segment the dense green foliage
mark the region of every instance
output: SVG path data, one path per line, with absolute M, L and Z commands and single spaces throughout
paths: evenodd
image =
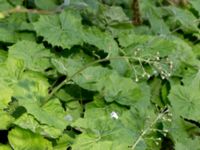
M 139 150 L 200 150 L 200 144 L 200 27 L 200 0 L 190 0 L 186 6 L 176 6 L 168 3 L 164 0 L 140 0 L 140 11 L 143 22 L 140 26 L 133 26 L 131 19 L 133 13 L 131 7 L 132 0 L 64 0 L 6 0 L 0 0 L 0 150 L 70 150 L 126 150 L 130 149 Z

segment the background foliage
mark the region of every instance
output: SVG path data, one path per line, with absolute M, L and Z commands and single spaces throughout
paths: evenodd
M 14 0 L 0 0 L 0 107 L 0 150 L 71 150 L 120 150 L 124 149 L 145 150 L 200 150 L 200 71 L 200 23 L 200 0 L 190 0 L 180 4 L 165 0 L 139 0 L 139 7 L 142 23 L 138 26 L 132 24 L 132 18 L 136 13 L 132 8 L 132 0 L 64 0 Z

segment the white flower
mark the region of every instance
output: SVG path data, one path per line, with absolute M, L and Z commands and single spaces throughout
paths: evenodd
M 69 114 L 67 115 L 66 115 L 64 119 L 68 121 L 73 121 L 73 117 Z
M 153 72 L 153 74 L 157 74 L 158 73 L 155 69 Z
M 118 119 L 119 117 L 117 113 L 113 111 L 112 111 L 110 115 L 112 117 L 110 118 Z

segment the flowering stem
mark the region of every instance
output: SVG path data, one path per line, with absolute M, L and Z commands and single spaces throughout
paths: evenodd
M 164 110 L 164 111 L 158 114 L 158 115 L 152 123 L 144 130 L 135 142 L 132 146 L 131 149 L 134 150 L 138 144 L 147 133 L 151 130 L 152 130 L 152 128 L 157 122 L 159 120 L 168 112 L 168 110 Z
M 54 88 L 53 88 L 52 92 L 48 95 L 44 101 L 43 100 L 42 106 L 47 102 L 48 102 L 49 99 L 62 87 L 70 81 L 77 75 L 87 68 L 93 65 L 103 62 L 115 59 L 133 59 L 137 61 L 139 60 L 146 63 L 151 63 L 148 60 L 136 57 L 122 56 L 115 56 L 117 57 L 112 57 L 108 58 L 108 57 L 101 59 L 97 60 L 87 64 L 74 73 L 73 75 L 67 78 L 63 81 L 57 86 Z

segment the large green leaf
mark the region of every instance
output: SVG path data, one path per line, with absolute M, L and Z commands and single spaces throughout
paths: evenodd
M 14 121 L 14 125 L 15 124 L 24 129 L 28 129 L 35 133 L 41 134 L 42 135 L 46 137 L 52 138 L 56 138 L 60 136 L 62 133 L 62 131 L 58 129 L 57 129 L 54 127 L 48 125 L 40 124 L 33 116 L 26 113 L 25 113 L 16 120 Z
M 79 119 L 74 123 L 72 125 L 81 130 L 82 134 L 78 136 L 74 143 L 72 147 L 74 149 L 78 149 L 78 147 L 82 147 L 84 149 L 88 149 L 90 146 L 92 150 L 96 148 L 101 149 L 106 148 L 112 150 L 117 149 L 117 150 L 130 148 L 138 140 L 140 141 L 135 145 L 135 149 L 140 150 L 145 149 L 145 142 L 149 142 L 144 139 L 151 133 L 153 128 L 148 130 L 148 126 L 152 126 L 151 125 L 155 118 L 155 116 L 152 112 L 152 110 L 150 114 L 148 110 L 141 111 L 134 108 L 129 111 L 124 111 L 117 106 L 113 105 L 108 105 L 104 107 L 100 106 L 96 106 L 92 104 L 87 107 L 84 117 Z M 140 140 L 139 138 L 142 130 L 143 131 L 147 129 L 147 135 L 143 135 L 143 136 Z M 116 113 L 117 118 L 112 117 L 112 113 Z M 155 148 L 159 146 L 157 146 L 148 144 L 153 147 L 150 148 Z M 139 122 L 135 120 L 140 120 Z M 156 137 L 155 138 L 156 141 Z
M 77 72 L 79 72 L 79 70 L 81 70 L 85 62 L 81 59 L 80 59 L 76 61 L 74 61 L 74 60 L 70 58 L 68 59 L 61 58 L 59 59 L 52 59 L 52 63 L 55 67 L 59 73 L 69 76 L 69 77 L 73 75 Z
M 84 68 L 78 66 L 82 65 L 81 64 L 77 62 L 70 60 L 67 59 L 62 61 L 58 60 L 54 60 L 54 62 L 53 63 L 59 72 L 69 76 L 74 82 L 83 88 L 88 89 L 86 90 L 98 91 L 104 96 L 107 102 L 110 102 L 115 101 L 121 104 L 126 105 L 134 105 L 134 102 L 138 101 L 142 96 L 143 96 L 142 91 L 138 85 L 130 79 L 128 78 L 120 77 L 117 73 L 106 68 L 100 67 L 101 66 L 92 67 L 94 66 Z
M 41 124 L 43 124 L 55 127 L 56 128 L 62 130 L 64 130 L 67 124 L 67 120 L 66 122 L 63 116 L 63 118 L 57 117 L 58 114 L 53 112 L 50 113 L 45 110 L 45 109 L 40 107 L 39 105 L 34 102 L 30 102 L 30 100 L 27 100 L 19 99 L 19 105 L 24 106 L 29 114 L 33 115 Z
M 171 90 L 169 97 L 170 101 L 172 105 L 173 110 L 176 114 L 177 115 L 190 119 L 199 121 L 200 119 L 199 117 L 200 115 L 199 109 L 200 105 L 200 96 L 199 92 L 200 88 L 199 83 L 200 85 L 200 73 L 199 71 L 196 75 L 196 76 L 189 85 L 181 86 L 183 85 L 174 85 Z
M 126 47 L 125 52 L 131 55 L 133 55 L 134 51 L 138 48 L 141 50 L 138 52 L 140 57 L 150 57 L 154 55 L 154 56 L 158 53 L 159 53 L 161 57 L 167 56 L 168 55 L 175 49 L 176 45 L 166 37 L 158 36 L 140 35 L 138 35 L 133 33 L 131 34 L 122 34 L 119 38 L 119 42 L 121 46 Z
M 106 52 L 113 55 L 117 55 L 118 53 L 118 48 L 117 44 L 114 40 L 111 35 L 110 36 L 107 32 L 103 32 L 99 29 L 94 27 L 86 27 L 82 25 L 81 20 L 82 20 L 80 16 L 77 12 L 71 11 L 64 11 L 66 12 L 62 12 L 58 17 L 58 15 L 46 16 L 41 16 L 38 22 L 34 23 L 34 26 L 38 35 L 43 36 L 45 40 L 55 46 L 60 46 L 63 48 L 67 48 L 69 49 L 75 45 L 82 45 L 84 41 L 84 43 L 88 43 L 88 44 L 96 46 L 97 48 Z
M 42 108 L 41 105 L 44 101 L 45 98 L 48 94 L 48 89 L 49 85 L 45 78 L 43 76 L 36 74 L 29 72 L 31 73 L 24 74 L 23 79 L 18 82 L 15 87 L 13 96 L 18 100 L 20 106 L 26 107 L 25 108 L 29 114 L 33 115 L 41 124 L 49 125 L 61 130 L 62 132 L 66 126 L 67 122 L 64 117 L 65 115 L 64 109 L 63 111 L 61 104 L 57 99 L 53 99 L 45 104 Z M 54 112 L 51 111 L 54 110 Z
M 113 73 L 105 77 L 101 80 L 100 81 L 99 86 L 100 84 L 100 93 L 104 95 L 107 102 L 111 102 L 115 101 L 121 104 L 126 105 L 135 105 L 133 104 L 143 98 L 144 94 L 141 88 L 132 80 L 128 78 L 125 78 L 121 77 L 115 73 Z M 105 83 L 109 83 L 107 85 L 103 84 Z M 117 87 L 116 85 L 117 83 Z
M 166 7 L 166 11 L 167 9 L 172 16 L 170 21 L 170 22 L 176 25 L 177 24 L 184 32 L 189 33 L 199 33 L 200 31 L 198 27 L 198 18 L 195 17 L 190 11 L 183 9 L 178 8 L 173 6 L 168 6 L 170 7 Z
M 53 56 L 54 55 L 49 52 L 51 51 L 46 49 L 41 45 L 34 43 L 36 42 L 26 41 L 21 41 L 19 42 L 18 42 L 9 48 L 9 52 L 8 57 L 11 58 L 11 57 L 23 60 L 24 63 L 26 68 L 35 71 L 42 71 L 42 72 L 46 69 L 47 69 L 51 66 L 50 61 L 50 60 Z
M 116 105 L 115 107 L 95 108 L 88 108 L 83 119 L 81 118 L 76 121 L 73 125 L 74 126 L 80 128 L 83 132 L 82 134 L 78 136 L 75 142 L 72 146 L 73 149 L 77 150 L 81 147 L 85 150 L 89 148 L 94 149 L 96 148 L 100 150 L 105 148 L 110 150 L 117 149 L 117 150 L 124 149 L 128 148 L 132 140 L 131 139 L 131 135 L 124 129 L 119 121 L 120 120 L 115 119 L 111 117 L 111 114 L 114 109 L 116 109 Z M 120 119 L 120 113 L 117 112 Z
M 13 149 L 18 150 L 49 150 L 53 150 L 52 145 L 49 141 L 45 139 L 41 136 L 37 134 L 35 134 L 28 130 L 26 130 L 19 128 L 15 128 L 10 131 L 8 136 L 9 142 L 11 145 Z
M 28 19 L 26 14 L 22 13 L 12 13 L 8 16 L 4 16 L 7 18 L 1 20 L 0 25 L 0 41 L 7 43 L 14 43 L 18 41 L 25 40 L 35 40 L 35 36 L 33 32 L 27 32 L 29 31 L 33 31 L 33 25 L 31 23 L 27 22 Z
M 174 114 L 173 115 L 170 122 L 168 121 L 164 122 L 164 133 L 166 136 L 169 132 L 170 136 L 172 136 L 174 144 L 174 148 L 178 150 L 187 150 L 191 149 L 191 147 L 195 150 L 199 150 L 199 139 L 196 133 L 199 132 L 199 128 L 194 125 L 194 124 L 187 122 L 182 118 Z
M 153 149 L 159 149 L 159 146 L 155 144 L 154 140 L 156 141 L 157 137 L 158 138 L 160 137 L 158 135 L 154 133 L 157 129 L 156 128 L 156 124 L 160 122 L 162 119 L 163 118 L 158 116 L 162 116 L 161 114 L 157 114 L 157 116 L 153 111 L 153 109 L 149 106 L 146 108 L 140 109 L 140 107 L 136 107 L 138 106 L 134 107 L 133 107 L 129 110 L 124 112 L 122 116 L 121 117 L 121 121 L 123 125 L 123 126 L 132 137 L 131 145 L 137 150 L 144 150 L 148 148 Z M 153 141 L 148 140 L 149 136 L 152 140 Z M 139 120 L 141 121 L 136 121 Z
M 44 40 L 48 41 L 50 43 L 55 46 L 60 46 L 64 48 L 70 48 L 75 45 L 78 45 L 83 43 L 83 28 L 81 22 L 81 18 L 79 14 L 73 11 L 66 11 L 68 12 L 63 11 L 60 15 L 42 16 L 40 18 L 38 22 L 34 23 L 35 31 L 36 29 L 37 34 L 44 37 Z

